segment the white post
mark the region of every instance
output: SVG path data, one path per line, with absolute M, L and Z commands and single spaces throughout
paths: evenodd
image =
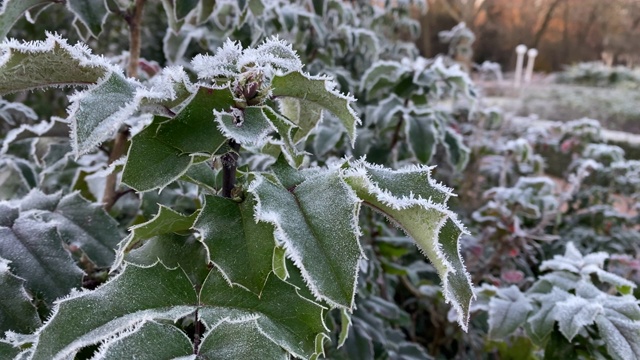
M 517 59 L 515 74 L 515 84 L 514 82 L 515 87 L 520 87 L 521 82 L 522 78 L 522 74 L 524 58 L 524 54 L 526 53 L 527 49 L 526 45 L 521 44 L 516 47 Z
M 528 57 L 527 63 L 527 67 L 524 79 L 525 83 L 530 83 L 532 79 L 535 60 L 538 54 L 538 52 L 536 49 L 532 48 L 533 49 L 529 49 L 527 53 Z

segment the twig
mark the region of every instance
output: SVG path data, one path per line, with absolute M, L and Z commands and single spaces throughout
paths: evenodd
M 236 182 L 236 174 L 237 162 L 239 155 L 238 150 L 239 152 L 240 145 L 233 140 L 229 139 L 229 146 L 233 150 L 222 156 L 223 174 L 222 196 L 224 197 L 231 198 L 231 194 Z
M 138 65 L 140 56 L 141 44 L 141 22 L 145 0 L 135 0 L 134 6 L 131 12 L 124 14 L 124 18 L 129 26 L 129 37 L 130 41 L 129 50 L 129 59 L 127 69 L 127 76 L 135 78 L 138 74 Z M 116 191 L 118 174 L 115 171 L 107 176 L 104 195 L 103 196 L 103 202 L 105 210 L 109 211 L 115 203 L 122 195 L 118 196 Z M 115 139 L 113 148 L 109 157 L 109 165 L 124 155 L 129 135 L 129 130 L 127 126 L 123 126 L 118 132 Z

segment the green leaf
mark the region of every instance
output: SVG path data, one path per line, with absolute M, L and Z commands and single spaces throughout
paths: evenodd
M 29 195 L 21 200 L 20 207 L 21 211 L 35 210 L 44 222 L 50 222 L 55 225 L 61 238 L 70 246 L 80 248 L 96 265 L 103 267 L 111 265 L 115 257 L 115 248 L 121 237 L 117 227 L 117 223 L 100 205 L 91 203 L 85 199 L 77 192 L 64 196 L 60 193 L 47 195 L 36 189 L 32 191 Z
M 298 168 L 303 162 L 305 153 L 298 151 L 292 136 L 292 132 L 298 128 L 295 125 L 287 119 L 279 114 L 266 105 L 263 109 L 264 114 L 278 132 L 280 139 L 276 140 L 272 139 L 269 141 L 280 146 L 282 153 L 291 167 Z
M 3 157 L 0 161 L 0 200 L 8 200 L 23 197 L 31 190 L 32 185 L 28 178 L 30 178 L 29 173 L 32 173 L 35 178 L 35 170 L 31 171 L 25 173 L 24 169 L 28 169 L 32 166 L 27 162 L 23 160 L 10 157 Z
M 355 99 L 350 96 L 346 96 L 333 89 L 333 85 L 329 83 L 329 79 L 322 77 L 313 77 L 296 71 L 283 75 L 276 75 L 272 80 L 272 95 L 277 98 L 280 97 L 301 99 L 305 101 L 321 107 L 331 112 L 339 119 L 345 128 L 351 140 L 352 146 L 355 141 L 356 133 L 356 127 L 360 122 L 360 120 L 350 105 Z M 301 107 L 306 104 L 300 103 Z
M 283 247 L 275 246 L 273 251 L 272 264 L 274 274 L 280 279 L 284 281 L 289 277 L 289 274 L 286 263 L 286 251 Z
M 185 236 L 175 233 L 159 234 L 149 239 L 141 246 L 134 249 L 125 256 L 125 262 L 143 266 L 151 266 L 159 261 L 164 265 L 171 268 L 180 267 L 186 273 L 193 284 L 199 286 L 203 283 L 207 276 L 209 271 L 209 255 L 206 246 L 192 235 Z
M 377 93 L 381 92 L 385 94 L 399 82 L 401 77 L 408 69 L 403 68 L 400 63 L 391 61 L 380 61 L 373 64 L 363 75 L 360 86 L 361 90 L 367 92 L 366 99 L 375 99 L 379 94 Z
M 513 285 L 508 288 L 499 289 L 496 295 L 489 301 L 489 336 L 493 339 L 501 339 L 512 335 L 520 325 L 524 324 L 529 313 L 533 308 L 529 301 L 524 295 L 516 286 Z
M 17 208 L 13 208 L 4 203 L 0 203 L 0 212 L 3 216 L 0 220 L 0 257 L 11 261 L 13 273 L 21 278 L 25 279 L 27 288 L 32 292 L 41 295 L 46 301 L 50 302 L 65 295 L 72 289 L 81 285 L 83 273 L 74 263 L 70 255 L 62 246 L 63 241 L 58 232 L 55 223 L 44 222 L 38 211 L 28 211 L 21 214 Z
M 323 107 L 313 102 L 295 98 L 283 98 L 279 100 L 279 108 L 280 112 L 295 124 L 296 124 L 298 128 L 293 138 L 294 142 L 297 143 L 307 138 L 310 133 L 315 129 L 317 125 L 323 118 Z
M 100 34 L 108 13 L 104 0 L 68 0 L 67 3 L 68 7 L 87 28 L 96 39 Z
M 466 270 L 459 252 L 459 237 L 466 231 L 455 214 L 446 208 L 446 202 L 452 194 L 451 190 L 431 180 L 429 167 L 410 167 L 398 170 L 390 170 L 368 164 L 362 160 L 351 164 L 351 169 L 345 170 L 344 179 L 355 191 L 358 196 L 367 205 L 380 212 L 404 230 L 408 235 L 412 237 L 420 249 L 429 259 L 436 269 L 443 282 L 443 292 L 446 299 L 458 313 L 458 320 L 462 328 L 466 330 L 469 316 L 469 307 L 474 295 L 469 275 Z
M 20 349 L 0 339 L 0 358 L 5 359 L 13 359 L 20 353 Z
M 261 222 L 256 224 L 254 209 L 254 198 L 249 194 L 245 200 L 239 203 L 230 199 L 217 196 L 206 196 L 204 206 L 193 227 L 202 236 L 202 240 L 208 248 L 211 260 L 220 270 L 230 283 L 238 284 L 259 295 L 272 268 L 272 256 L 274 252 L 275 242 L 273 235 L 274 228 L 269 224 Z
M 32 360 L 47 360 L 72 356 L 83 347 L 108 339 L 117 334 L 153 319 L 164 319 L 174 321 L 193 312 L 198 302 L 196 292 L 184 272 L 180 269 L 170 270 L 157 263 L 154 267 L 143 268 L 128 264 L 120 275 L 94 291 L 77 293 L 59 301 L 50 319 L 37 333 L 38 338 L 34 350 Z M 141 349 L 129 349 L 131 354 L 143 353 L 148 351 L 146 347 Z
M 135 84 L 127 79 L 121 74 L 115 72 L 107 76 L 103 81 L 81 93 L 74 95 L 71 99 L 73 103 L 70 112 L 72 145 L 77 156 L 91 151 L 102 142 L 112 137 L 121 125 L 137 108 L 134 97 L 137 88 Z
M 445 147 L 448 155 L 450 163 L 454 166 L 457 171 L 462 171 L 466 166 L 469 160 L 471 150 L 465 145 L 463 139 L 460 135 L 448 128 L 447 128 L 445 133 L 444 142 Z
M 47 40 L 21 44 L 15 40 L 6 41 L 0 45 L 0 50 L 8 52 L 0 61 L 0 95 L 16 92 L 41 88 L 66 85 L 71 86 L 94 84 L 110 71 L 119 71 L 102 58 L 91 54 L 87 47 L 81 45 L 69 46 L 66 41 L 57 35 L 47 34 Z
M 202 306 L 199 311 L 202 320 L 207 326 L 212 327 L 224 320 L 232 323 L 253 320 L 263 335 L 289 352 L 296 357 L 303 358 L 308 358 L 316 354 L 316 339 L 318 335 L 323 335 L 326 331 L 322 318 L 322 307 L 315 303 L 298 295 L 296 288 L 272 275 L 268 278 L 260 297 L 239 287 L 229 287 L 225 280 L 216 271 L 212 271 L 203 286 L 200 296 L 200 302 Z M 239 347 L 244 346 L 238 342 Z
M 438 131 L 435 125 L 435 120 L 431 117 L 417 116 L 405 121 L 405 135 L 408 141 L 409 148 L 413 155 L 423 164 L 428 164 L 431 160 L 438 142 Z
M 44 4 L 52 2 L 52 0 L 4 0 L 0 7 L 0 39 L 5 37 L 15 22 L 20 19 L 25 12 L 34 7 Z
M 247 320 L 249 321 L 231 322 L 225 321 L 218 325 L 205 335 L 198 354 L 206 359 L 264 359 L 285 360 L 289 359 L 288 353 L 276 343 L 272 341 L 262 333 L 260 327 L 255 320 Z
M 176 180 L 186 172 L 192 163 L 192 154 L 214 154 L 220 150 L 227 140 L 217 127 L 214 119 L 213 110 L 224 111 L 233 106 L 233 96 L 228 88 L 210 88 L 201 86 L 188 103 L 172 120 L 156 116 L 153 123 L 133 137 L 123 172 L 123 182 L 138 191 L 147 191 L 163 187 Z
M 357 225 L 357 218 L 359 203 L 354 193 L 341 179 L 337 170 L 323 172 L 311 176 L 295 187 L 289 189 L 260 175 L 250 184 L 249 191 L 254 194 L 258 203 L 256 209 L 256 219 L 273 224 L 275 228 L 274 234 L 277 240 L 286 250 L 286 254 L 299 268 L 309 288 L 316 297 L 324 300 L 334 306 L 350 309 L 353 304 L 359 259 L 363 256 L 358 241 L 359 229 Z
M 195 9 L 198 4 L 199 0 L 181 0 L 175 2 L 175 9 L 174 7 L 175 15 L 177 20 L 181 20 L 187 16 L 193 9 Z
M 262 107 L 250 106 L 243 110 L 241 118 L 236 118 L 235 114 L 223 113 L 216 113 L 216 120 L 224 135 L 235 140 L 238 143 L 242 145 L 263 145 L 267 140 L 267 136 L 275 130 L 273 126 L 262 111 Z
M 342 309 L 341 312 L 341 328 L 338 341 L 337 347 L 339 348 L 343 346 L 348 337 L 351 327 L 352 323 L 351 320 L 351 316 L 346 310 Z
M 136 326 L 112 339 L 106 340 L 92 359 L 94 360 L 123 359 L 130 358 L 135 350 L 135 360 L 143 360 L 171 359 L 175 358 L 186 357 L 193 354 L 193 346 L 188 336 L 182 331 L 173 325 L 163 324 L 153 321 L 148 321 Z M 136 351 L 139 349 L 144 349 L 144 351 Z
M 183 153 L 182 151 L 158 139 L 156 135 L 165 119 L 156 116 L 155 121 L 133 137 L 122 176 L 122 182 L 137 191 L 142 192 L 164 187 L 180 178 L 185 173 L 192 163 L 193 157 Z
M 141 241 L 160 235 L 186 231 L 192 227 L 199 213 L 198 211 L 188 216 L 177 212 L 161 204 L 159 210 L 155 216 L 147 222 L 133 226 L 129 229 L 130 233 L 118 246 L 117 254 L 111 270 L 114 270 L 120 266 L 125 255 Z
M 2 290 L 0 293 L 0 335 L 9 330 L 20 333 L 31 333 L 41 325 L 36 309 L 32 303 L 31 300 L 24 287 L 25 280 L 18 277 L 11 273 L 9 266 L 10 261 L 0 258 L 0 287 Z

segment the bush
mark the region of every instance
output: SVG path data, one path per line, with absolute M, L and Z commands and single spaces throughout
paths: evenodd
M 532 358 L 574 351 L 578 356 L 628 359 L 640 356 L 636 285 L 638 229 L 638 165 L 619 148 L 603 145 L 597 121 L 574 121 L 544 133 L 511 129 L 497 110 L 481 108 L 468 76 L 450 57 L 421 58 L 413 44 L 420 26 L 410 15 L 426 4 L 409 2 L 379 6 L 364 2 L 319 1 L 298 3 L 182 1 L 157 4 L 143 1 L 50 2 L 6 0 L 0 13 L 0 35 L 32 41 L 0 44 L 0 116 L 3 120 L 0 166 L 0 284 L 0 359 L 105 358 L 277 359 L 326 357 L 336 359 Z M 568 163 L 555 179 L 544 173 L 547 153 L 560 154 Z

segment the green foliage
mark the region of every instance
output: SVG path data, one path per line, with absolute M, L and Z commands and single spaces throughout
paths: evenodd
M 179 358 L 190 359 L 288 358 L 379 359 L 482 358 L 527 359 L 556 357 L 629 359 L 638 357 L 637 269 L 638 211 L 639 167 L 628 151 L 604 142 L 597 121 L 577 120 L 545 131 L 512 129 L 496 109 L 483 109 L 469 75 L 451 57 L 464 60 L 472 36 L 462 24 L 443 35 L 453 48 L 449 57 L 421 58 L 414 44 L 420 25 L 411 15 L 427 5 L 418 1 L 383 4 L 329 0 L 266 3 L 260 0 L 221 2 L 206 0 L 145 2 L 141 19 L 133 1 L 6 2 L 0 15 L 0 31 L 24 40 L 43 37 L 34 30 L 70 24 L 42 41 L 5 40 L 0 47 L 0 134 L 0 359 L 63 359 Z M 127 34 L 134 38 L 142 29 L 142 47 L 125 52 Z M 21 91 L 75 86 L 75 94 L 60 88 L 27 94 Z M 85 45 L 68 45 L 67 38 L 87 41 L 97 56 Z M 23 13 L 38 23 L 25 26 L 19 19 Z M 137 66 L 135 79 L 124 74 Z

